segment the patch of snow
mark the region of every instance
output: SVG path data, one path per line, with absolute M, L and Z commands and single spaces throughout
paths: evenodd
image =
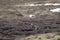
M 60 3 L 54 3 L 56 4 L 52 4 L 55 6 L 60 5 Z
M 41 4 L 43 3 L 37 4 L 32 3 L 28 4 L 29 3 L 25 4 L 19 5 L 14 5 L 18 7 L 23 6 L 51 6 L 51 5 L 55 6 L 59 6 L 60 4 L 60 3 L 49 3 Z
M 51 5 L 55 6 L 60 5 L 60 3 L 45 3 L 44 6 L 48 6 Z
M 54 4 L 52 3 L 45 3 L 44 6 L 48 6 Z
M 35 15 L 30 14 L 29 17 L 31 18 L 35 16 Z
M 26 4 L 23 6 L 42 6 L 44 4 Z
M 56 6 L 60 5 L 60 3 L 49 3 L 41 4 L 37 4 L 31 3 L 33 4 L 26 4 L 23 6 L 44 6 L 42 5 L 47 6 L 52 6 L 50 5 Z
M 28 6 L 35 6 L 37 5 L 31 4 Z
M 57 9 L 52 9 L 49 11 L 54 12 L 59 12 L 60 14 L 60 8 L 55 8 Z

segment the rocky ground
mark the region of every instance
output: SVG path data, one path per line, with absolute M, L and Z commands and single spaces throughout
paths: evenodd
M 39 6 L 23 6 L 25 5 L 32 4 L 30 3 L 35 4 L 43 4 L 51 2 L 54 3 L 59 3 L 60 1 L 60 0 L 48 0 L 50 1 L 46 0 L 8 0 L 10 1 L 6 0 L 0 0 L 0 39 L 3 40 L 60 40 L 60 32 L 59 34 L 60 30 L 60 13 L 58 12 L 53 12 L 49 11 L 52 9 L 59 8 L 60 6 L 59 5 L 57 6 L 49 5 L 51 6 L 43 6 L 45 5 Z

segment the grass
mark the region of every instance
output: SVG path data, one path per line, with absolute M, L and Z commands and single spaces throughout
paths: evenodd
M 14 40 L 60 40 L 60 36 L 57 32 L 57 36 L 56 33 L 48 33 L 46 34 L 39 34 L 31 35 L 26 37 L 25 35 L 25 37 L 21 37 L 21 38 L 18 37 Z

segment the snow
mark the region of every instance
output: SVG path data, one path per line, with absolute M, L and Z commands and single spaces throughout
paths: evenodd
M 29 17 L 31 18 L 35 16 L 35 15 L 30 14 Z
M 49 11 L 54 12 L 59 12 L 60 14 L 60 8 L 55 8 L 57 9 L 52 9 Z

